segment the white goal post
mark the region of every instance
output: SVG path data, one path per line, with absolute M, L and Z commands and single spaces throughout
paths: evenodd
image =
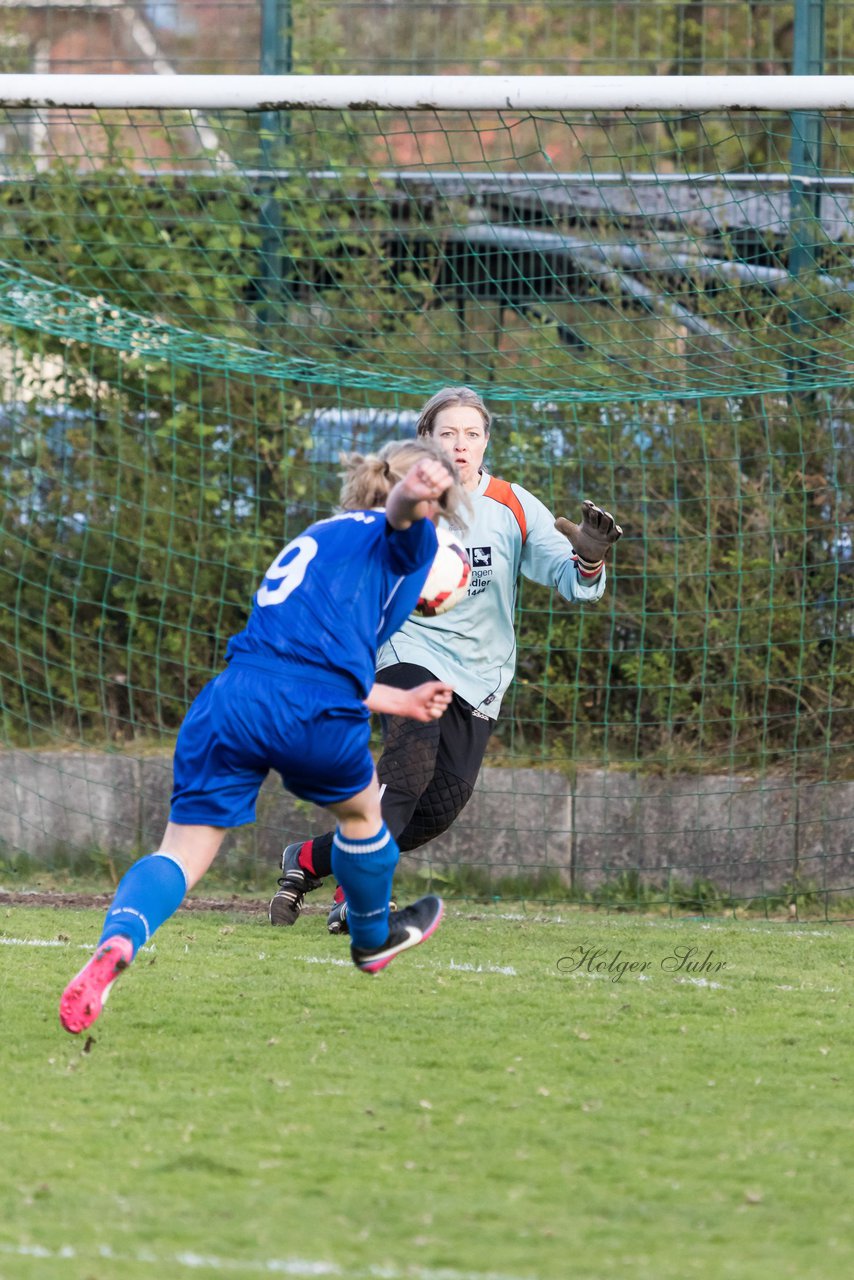
M 64 108 L 222 110 L 250 110 L 345 109 L 563 111 L 829 111 L 854 109 L 854 76 L 414 76 L 113 75 L 43 74 L 0 74 L 0 107 L 38 109 Z

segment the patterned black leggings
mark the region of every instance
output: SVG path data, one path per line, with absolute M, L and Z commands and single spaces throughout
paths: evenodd
M 383 716 L 384 749 L 376 767 L 382 788 L 382 816 L 403 853 L 421 847 L 448 829 L 471 798 L 494 721 L 476 714 L 471 706 L 456 695 L 440 720 L 424 724 L 404 717 Z M 436 678 L 429 670 L 414 664 L 398 664 L 377 673 L 378 682 L 406 689 Z M 313 863 L 318 876 L 331 875 L 332 832 L 313 840 Z

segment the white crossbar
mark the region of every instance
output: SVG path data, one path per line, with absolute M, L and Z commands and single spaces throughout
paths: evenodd
M 104 75 L 1 74 L 0 79 L 0 106 L 19 108 L 146 108 L 200 110 L 391 109 L 616 111 L 845 110 L 854 108 L 854 76 L 533 76 L 529 77 L 415 76 Z

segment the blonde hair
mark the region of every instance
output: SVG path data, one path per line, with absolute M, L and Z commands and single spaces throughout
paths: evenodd
M 438 499 L 441 513 L 450 520 L 458 519 L 461 509 L 467 510 L 470 504 L 460 482 L 456 466 L 447 453 L 428 439 L 388 443 L 375 454 L 362 455 L 357 453 L 341 456 L 345 467 L 340 497 L 341 510 L 361 510 L 384 506 L 394 485 L 404 478 L 413 465 L 426 458 L 438 461 L 443 464 L 454 482 Z
M 416 433 L 419 438 L 432 436 L 437 416 L 443 410 L 450 407 L 464 406 L 476 409 L 482 417 L 486 434 L 490 432 L 491 416 L 481 396 L 468 386 L 444 387 L 433 395 L 422 408 L 416 426 Z

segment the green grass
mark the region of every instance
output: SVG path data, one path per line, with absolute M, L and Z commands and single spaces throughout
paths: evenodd
M 503 917 L 497 911 L 453 909 L 432 942 L 372 980 L 340 962 L 347 952 L 314 914 L 293 930 L 272 931 L 262 918 L 181 913 L 118 983 L 90 1045 L 61 1031 L 55 1014 L 59 994 L 98 936 L 100 912 L 5 908 L 0 909 L 0 992 L 4 1033 L 0 1057 L 0 1276 L 7 1280 L 170 1280 L 181 1275 L 247 1277 L 270 1274 L 413 1280 L 448 1268 L 443 1280 L 495 1275 L 546 1280 L 833 1279 L 854 1274 L 851 1186 L 851 932 L 842 927 L 607 918 L 569 910 Z M 669 972 L 665 963 L 678 947 L 695 947 L 699 973 Z M 620 952 L 645 971 L 587 971 Z M 566 958 L 587 947 L 605 951 L 573 974 Z M 10 939 L 60 940 L 56 947 L 11 945 Z

